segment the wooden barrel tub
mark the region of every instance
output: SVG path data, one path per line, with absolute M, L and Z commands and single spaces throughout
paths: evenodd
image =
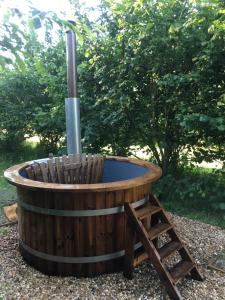
M 33 162 L 28 162 L 17 165 L 6 170 L 4 175 L 8 182 L 17 187 L 18 203 L 19 247 L 23 258 L 31 265 L 45 274 L 65 276 L 93 276 L 99 274 L 121 271 L 123 267 L 126 227 L 126 220 L 124 212 L 124 202 L 131 202 L 135 208 L 145 204 L 151 191 L 152 183 L 161 176 L 161 170 L 153 164 L 141 160 L 116 157 L 106 157 L 102 181 L 96 184 L 65 184 L 38 182 L 27 178 L 25 168 Z M 135 249 L 141 248 L 141 244 L 137 241 Z

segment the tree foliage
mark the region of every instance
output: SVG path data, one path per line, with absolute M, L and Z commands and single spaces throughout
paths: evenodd
M 105 146 L 110 143 L 115 154 L 123 154 L 134 144 L 148 147 L 158 163 L 166 173 L 170 165 L 176 166 L 184 150 L 193 151 L 197 160 L 217 158 L 223 158 L 224 140 L 224 77 L 222 59 L 224 55 L 224 13 L 222 2 L 217 1 L 203 2 L 187 2 L 177 1 L 136 1 L 133 6 L 133 1 L 104 1 L 102 7 L 101 28 L 105 34 L 98 35 L 97 39 L 92 44 L 92 50 L 87 53 L 94 77 L 93 85 L 90 92 L 97 101 L 92 104 L 94 117 L 94 109 L 98 110 L 98 119 L 100 130 L 97 130 L 98 134 L 102 132 L 102 140 Z
M 224 21 L 225 10 L 223 1 L 216 0 L 204 1 L 158 0 L 160 1 L 128 0 L 115 1 L 101 0 L 99 20 L 92 23 L 80 5 L 75 12 L 77 23 L 76 30 L 79 36 L 78 61 L 79 87 L 81 102 L 82 134 L 84 150 L 96 152 L 108 150 L 117 155 L 128 155 L 133 145 L 147 149 L 166 174 L 171 167 L 175 168 L 185 158 L 192 158 L 199 162 L 204 160 L 224 159 L 225 112 L 224 85 Z M 33 15 L 33 21 L 23 41 L 23 68 L 5 69 L 1 76 L 3 87 L 0 92 L 0 102 L 7 98 L 14 111 L 6 110 L 5 120 L 11 115 L 18 120 L 18 131 L 23 137 L 25 133 L 38 134 L 46 145 L 55 149 L 63 140 L 65 130 L 64 107 L 64 100 L 66 96 L 65 49 L 62 30 L 58 32 L 59 38 L 55 44 L 52 39 L 51 32 L 54 21 L 65 26 L 65 22 L 46 16 L 36 11 Z M 18 88 L 23 95 L 20 99 L 33 99 L 29 103 L 30 107 L 24 107 L 29 116 L 22 120 L 14 100 L 17 90 L 10 88 L 10 76 L 21 82 Z M 46 26 L 46 39 L 44 43 L 39 42 L 34 27 Z M 2 122 L 2 133 L 14 132 L 6 122 Z M 28 88 L 24 88 L 25 82 L 33 82 Z

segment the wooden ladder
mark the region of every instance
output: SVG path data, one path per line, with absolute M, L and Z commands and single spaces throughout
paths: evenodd
M 186 276 L 189 275 L 196 280 L 202 281 L 203 279 L 198 270 L 191 256 L 174 229 L 173 225 L 168 218 L 158 199 L 152 195 L 149 195 L 149 202 L 143 207 L 136 209 L 134 209 L 130 203 L 125 203 L 125 212 L 127 216 L 126 239 L 124 269 L 124 276 L 131 279 L 133 276 L 133 268 L 140 264 L 144 260 L 149 259 L 153 265 L 157 272 L 161 281 L 164 285 L 170 298 L 175 300 L 179 300 L 183 299 L 176 285 Z M 165 261 L 175 253 L 180 253 L 181 261 L 171 268 L 168 268 Z M 163 234 L 170 238 L 166 243 L 159 248 L 158 245 L 158 237 Z M 134 247 L 137 237 L 141 242 L 143 246 L 141 252 L 135 254 Z

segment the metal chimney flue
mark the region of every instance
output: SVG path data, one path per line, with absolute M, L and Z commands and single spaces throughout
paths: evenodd
M 66 41 L 67 49 L 67 78 L 68 96 L 65 100 L 66 122 L 67 144 L 67 150 L 68 154 L 78 154 L 82 152 L 81 147 L 80 121 L 80 101 L 78 97 L 77 88 L 77 72 L 76 49 L 76 36 L 73 30 L 69 29 L 66 34 L 67 36 L 67 43 Z M 75 25 L 75 22 L 69 21 L 71 24 Z

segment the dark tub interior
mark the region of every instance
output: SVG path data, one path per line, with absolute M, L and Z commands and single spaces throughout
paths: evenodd
M 149 172 L 149 169 L 129 162 L 123 161 L 118 161 L 114 160 L 106 159 L 104 163 L 103 177 L 102 178 L 101 183 L 113 182 L 118 181 L 128 180 L 139 176 L 143 176 L 145 174 Z M 28 178 L 25 170 L 20 170 L 20 175 L 26 178 Z M 45 159 L 41 160 L 36 160 L 36 162 L 45 161 L 47 160 Z
M 150 171 L 147 168 L 131 163 L 123 161 L 110 160 L 106 160 L 104 164 L 104 170 L 103 172 L 102 183 L 118 181 L 121 181 L 131 179 L 139 176 L 143 176 L 145 174 Z

